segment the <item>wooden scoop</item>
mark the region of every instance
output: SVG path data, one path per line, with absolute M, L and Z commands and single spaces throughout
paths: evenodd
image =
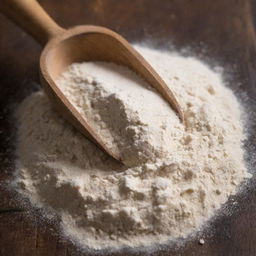
M 122 161 L 117 152 L 112 152 L 95 132 L 88 122 L 83 118 L 58 87 L 55 81 L 66 68 L 71 64 L 75 62 L 94 61 L 105 61 L 112 62 L 126 66 L 140 75 L 163 96 L 177 113 L 183 122 L 183 113 L 176 99 L 171 91 L 165 83 L 148 63 L 125 39 L 118 34 L 110 30 L 103 27 L 87 25 L 83 26 L 79 26 L 66 30 L 58 26 L 47 14 L 35 0 L 0 0 L 0 10 L 36 39 L 44 48 L 40 58 L 40 71 L 41 83 L 45 91 L 56 108 L 61 115 L 81 132 L 98 145 L 106 152 L 117 160 Z

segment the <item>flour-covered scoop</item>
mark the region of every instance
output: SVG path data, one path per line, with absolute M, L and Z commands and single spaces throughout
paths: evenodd
M 132 70 L 139 74 L 167 100 L 183 121 L 183 116 L 182 111 L 174 95 L 164 82 L 149 64 L 125 39 L 118 34 L 106 28 L 97 26 L 79 26 L 65 30 L 57 25 L 47 14 L 35 0 L 0 0 L 0 10 L 36 39 L 44 48 L 40 58 L 40 68 L 41 82 L 44 89 L 54 106 L 64 118 L 90 139 L 98 145 L 111 156 L 120 161 L 122 161 L 119 155 L 111 151 L 101 139 L 91 126 L 80 114 L 60 90 L 56 84 L 56 80 L 65 69 L 71 64 L 75 62 L 94 61 L 105 61 L 112 62 L 126 66 Z

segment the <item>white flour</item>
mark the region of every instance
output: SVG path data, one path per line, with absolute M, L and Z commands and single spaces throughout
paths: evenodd
M 140 47 L 136 47 L 153 66 L 174 92 L 184 111 L 187 125 L 186 129 L 167 103 L 142 80 L 126 68 L 108 63 L 91 63 L 73 64 L 59 80 L 59 86 L 77 108 L 95 127 L 97 131 L 113 150 L 119 151 L 128 167 L 120 165 L 107 156 L 54 112 L 44 92 L 40 91 L 29 96 L 21 105 L 17 113 L 19 126 L 17 155 L 19 159 L 18 166 L 19 172 L 18 183 L 24 194 L 28 196 L 35 205 L 49 209 L 60 216 L 64 231 L 85 245 L 93 248 L 150 245 L 180 236 L 184 236 L 196 229 L 212 216 L 216 210 L 226 201 L 229 195 L 236 193 L 240 183 L 248 176 L 243 158 L 242 141 L 244 137 L 240 117 L 239 105 L 231 91 L 225 87 L 220 75 L 212 71 L 205 65 L 193 58 L 187 58 Z
M 176 151 L 176 142 L 173 146 L 173 136 L 182 136 L 181 132 L 184 128 L 179 119 L 168 104 L 139 77 L 127 68 L 111 63 L 95 62 L 93 63 L 73 64 L 58 82 L 59 86 L 90 124 L 94 126 L 97 134 L 101 136 L 111 150 L 122 156 L 123 162 L 130 166 L 134 166 L 150 160 L 155 162 L 157 158 L 162 158 L 173 155 L 173 151 Z

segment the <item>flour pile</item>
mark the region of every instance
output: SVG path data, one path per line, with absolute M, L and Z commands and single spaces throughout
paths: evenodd
M 64 231 L 87 246 L 100 249 L 110 247 L 150 245 L 180 236 L 184 236 L 201 226 L 227 199 L 229 195 L 236 193 L 239 185 L 244 179 L 249 177 L 243 158 L 242 142 L 244 138 L 240 115 L 239 104 L 231 91 L 225 87 L 220 75 L 211 70 L 204 64 L 193 58 L 187 58 L 138 46 L 138 51 L 148 60 L 174 92 L 184 111 L 186 128 L 167 103 L 149 85 L 127 68 L 115 64 L 99 62 L 77 63 L 71 65 L 58 81 L 59 86 L 76 108 L 94 127 L 111 149 L 120 153 L 126 167 L 114 161 L 73 128 L 53 110 L 44 91 L 36 92 L 24 100 L 17 113 L 18 119 L 18 184 L 22 193 L 28 196 L 35 205 L 46 208 L 59 215 Z

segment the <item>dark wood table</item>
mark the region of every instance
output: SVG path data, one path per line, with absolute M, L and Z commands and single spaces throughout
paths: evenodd
M 153 47 L 178 50 L 189 47 L 195 55 L 212 65 L 219 62 L 228 69 L 227 78 L 239 97 L 245 98 L 245 91 L 248 95 L 246 110 L 250 115 L 249 126 L 249 136 L 246 146 L 248 163 L 253 173 L 255 164 L 256 126 L 256 70 L 255 32 L 252 15 L 256 10 L 255 1 L 244 0 L 119 0 L 46 0 L 40 1 L 42 5 L 62 26 L 67 27 L 79 24 L 95 24 L 108 27 L 120 33 L 132 42 L 147 42 Z M 43 222 L 38 211 L 27 208 L 17 199 L 17 195 L 9 189 L 11 180 L 14 170 L 15 129 L 12 114 L 15 107 L 25 96 L 38 88 L 38 60 L 41 48 L 27 35 L 0 14 L 0 167 L 0 256 L 25 256 L 36 255 L 40 256 L 89 255 L 94 255 L 89 251 L 81 251 L 67 239 L 60 235 L 56 224 Z M 256 255 L 256 181 L 253 177 L 250 182 L 240 194 L 230 199 L 226 206 L 222 209 L 218 217 L 211 221 L 208 228 L 192 237 L 185 242 L 181 239 L 178 245 L 172 244 L 160 247 L 150 255 L 214 255 L 247 256 Z M 150 252 L 135 252 L 125 249 L 118 252 L 105 252 L 104 255 L 146 255 Z M 201 236 L 205 239 L 205 245 L 199 245 L 197 241 Z M 236 200 L 235 205 L 232 200 Z

